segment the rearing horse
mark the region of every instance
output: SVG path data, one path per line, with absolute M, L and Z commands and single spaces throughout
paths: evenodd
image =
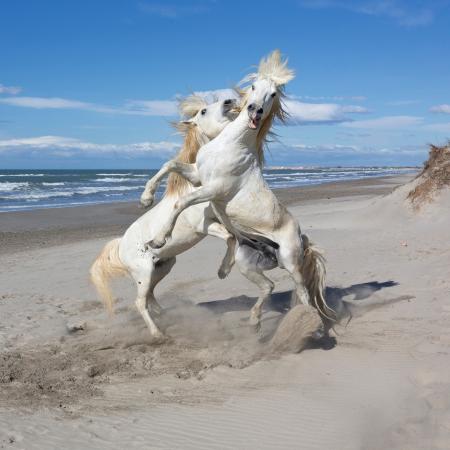
M 137 293 L 135 304 L 153 337 L 163 337 L 162 333 L 152 318 L 153 313 L 158 314 L 161 309 L 154 296 L 154 288 L 170 272 L 176 261 L 176 256 L 191 248 L 207 235 L 218 237 L 227 242 L 227 251 L 219 270 L 219 276 L 224 277 L 229 273 L 234 262 L 235 238 L 217 220 L 209 203 L 198 204 L 186 210 L 181 216 L 173 232 L 171 243 L 162 249 L 149 252 L 143 250 L 145 242 L 157 234 L 164 223 L 164 218 L 168 215 L 179 198 L 194 189 L 190 183 L 174 173 L 169 180 L 165 194 L 158 205 L 137 219 L 126 231 L 123 237 L 108 242 L 91 267 L 91 279 L 106 307 L 112 312 L 113 308 L 113 296 L 109 286 L 110 279 L 120 275 L 131 275 L 136 283 Z M 183 146 L 177 157 L 177 161 L 186 163 L 194 162 L 200 147 L 218 134 L 237 115 L 233 112 L 236 100 L 230 99 L 208 105 L 201 97 L 191 96 L 180 103 L 181 112 L 190 119 L 176 124 L 177 128 L 184 134 Z
M 244 235 L 272 243 L 279 267 L 286 269 L 295 283 L 293 305 L 300 302 L 306 305 L 312 301 L 323 315 L 329 318 L 334 316 L 334 311 L 327 306 L 323 294 L 323 280 L 313 288 L 305 284 L 305 241 L 302 237 L 299 224 L 289 211 L 279 202 L 264 180 L 262 171 L 264 145 L 275 117 L 283 121 L 285 116 L 282 104 L 284 93 L 284 87 L 294 76 L 293 71 L 287 67 L 287 60 L 282 60 L 279 51 L 275 51 L 266 58 L 261 60 L 257 74 L 250 74 L 245 80 L 253 83 L 245 90 L 240 113 L 234 121 L 227 125 L 220 135 L 203 146 L 199 151 L 194 165 L 172 161 L 167 164 L 164 170 L 177 173 L 199 188 L 178 199 L 168 217 L 165 224 L 148 244 L 152 249 L 163 248 L 167 240 L 170 236 L 180 213 L 190 206 L 207 201 L 211 202 L 214 212 L 219 219 L 238 239 L 240 243 L 244 241 Z M 265 297 L 259 300 L 253 311 L 255 320 L 259 321 L 261 313 L 261 305 Z M 272 282 L 263 274 L 258 274 L 261 282 Z M 320 262 L 320 258 L 315 258 L 315 268 Z

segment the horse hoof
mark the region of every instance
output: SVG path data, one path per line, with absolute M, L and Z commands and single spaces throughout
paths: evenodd
M 151 197 L 149 198 L 141 198 L 140 201 L 140 207 L 143 208 L 149 208 L 153 205 L 154 199 L 155 198 Z
M 224 279 L 229 275 L 230 271 L 231 270 L 228 270 L 220 268 L 218 271 L 218 276 L 220 279 Z
M 166 242 L 165 240 L 153 239 L 154 240 L 150 240 L 146 245 L 154 249 L 158 249 L 164 246 Z
M 254 320 L 250 319 L 250 326 L 251 330 L 255 333 L 259 333 L 261 330 L 261 324 L 260 320 Z
M 153 345 L 154 344 L 162 344 L 167 342 L 171 339 L 169 338 L 171 337 L 167 336 L 161 332 L 157 332 L 157 333 L 151 335 Z
M 261 324 L 259 323 L 257 324 L 255 324 L 251 326 L 251 328 L 254 334 L 259 334 L 261 331 Z
M 151 313 L 156 315 L 157 316 L 161 316 L 163 310 L 162 309 L 159 305 L 152 305 L 151 308 Z

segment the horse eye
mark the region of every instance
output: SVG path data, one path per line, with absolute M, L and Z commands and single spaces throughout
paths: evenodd
M 271 96 L 272 98 L 276 96 L 276 92 L 275 92 L 271 94 Z
M 205 109 L 201 110 L 201 115 L 205 115 L 207 111 L 206 107 Z
M 253 84 L 251 87 L 252 91 L 256 90 L 255 89 L 255 87 Z

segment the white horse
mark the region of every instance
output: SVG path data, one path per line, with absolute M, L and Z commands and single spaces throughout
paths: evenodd
M 304 279 L 312 260 L 305 261 L 307 239 L 303 239 L 298 222 L 277 199 L 264 180 L 262 171 L 264 143 L 275 118 L 284 119 L 285 115 L 282 105 L 284 87 L 295 75 L 287 66 L 287 60 L 283 61 L 279 52 L 275 51 L 260 62 L 258 72 L 247 77 L 245 81 L 254 81 L 245 91 L 240 114 L 218 136 L 200 148 L 195 163 L 188 164 L 173 160 L 164 166 L 162 172 L 176 172 L 199 188 L 181 197 L 175 202 L 165 223 L 147 245 L 153 249 L 164 248 L 167 239 L 172 236 L 173 230 L 179 216 L 185 209 L 199 203 L 210 201 L 217 218 L 242 242 L 243 233 L 272 244 L 279 267 L 287 269 L 295 284 L 293 303 L 310 304 L 311 297 L 318 310 L 326 317 L 334 318 L 334 311 L 327 306 L 323 294 L 324 282 L 322 276 L 311 281 Z M 253 319 L 259 322 L 262 304 L 268 295 L 262 295 L 252 311 Z M 258 272 L 258 283 L 270 291 L 273 284 L 264 274 Z M 324 271 L 322 256 L 314 258 L 313 266 L 316 272 Z M 151 193 L 163 174 L 159 174 L 146 185 Z
M 116 276 L 131 274 L 137 285 L 136 306 L 146 323 L 153 338 L 163 336 L 151 316 L 150 312 L 160 313 L 161 309 L 154 296 L 154 290 L 157 284 L 169 273 L 176 261 L 176 256 L 192 247 L 207 235 L 215 236 L 226 241 L 228 248 L 219 270 L 219 277 L 224 278 L 229 272 L 234 262 L 235 238 L 217 220 L 209 203 L 198 204 L 184 211 L 173 230 L 171 242 L 162 249 L 150 252 L 144 251 L 145 243 L 158 233 L 164 221 L 180 197 L 194 189 L 190 183 L 173 173 L 169 179 L 164 197 L 155 207 L 140 217 L 130 226 L 122 237 L 108 242 L 94 262 L 90 270 L 91 279 L 108 310 L 113 311 L 113 296 L 109 286 L 109 280 Z M 179 105 L 183 115 L 191 117 L 188 121 L 180 122 L 176 126 L 185 136 L 182 148 L 176 160 L 186 163 L 194 162 L 200 146 L 219 134 L 223 129 L 237 115 L 233 110 L 236 106 L 235 99 L 229 99 L 209 105 L 199 96 L 190 96 Z

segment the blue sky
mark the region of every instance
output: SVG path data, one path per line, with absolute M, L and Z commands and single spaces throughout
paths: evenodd
M 272 165 L 418 165 L 426 159 L 428 143 L 443 143 L 450 135 L 450 1 L 388 0 L 287 0 L 251 2 L 208 0 L 154 2 L 150 0 L 34 1 L 4 0 L 0 18 L 0 168 L 156 168 L 177 150 L 180 140 L 168 124 L 176 118 L 175 97 L 193 92 L 228 88 L 238 81 L 269 51 L 278 48 L 287 56 L 298 76 L 288 85 L 290 125 L 276 128 L 280 140 L 271 144 L 267 162 Z

